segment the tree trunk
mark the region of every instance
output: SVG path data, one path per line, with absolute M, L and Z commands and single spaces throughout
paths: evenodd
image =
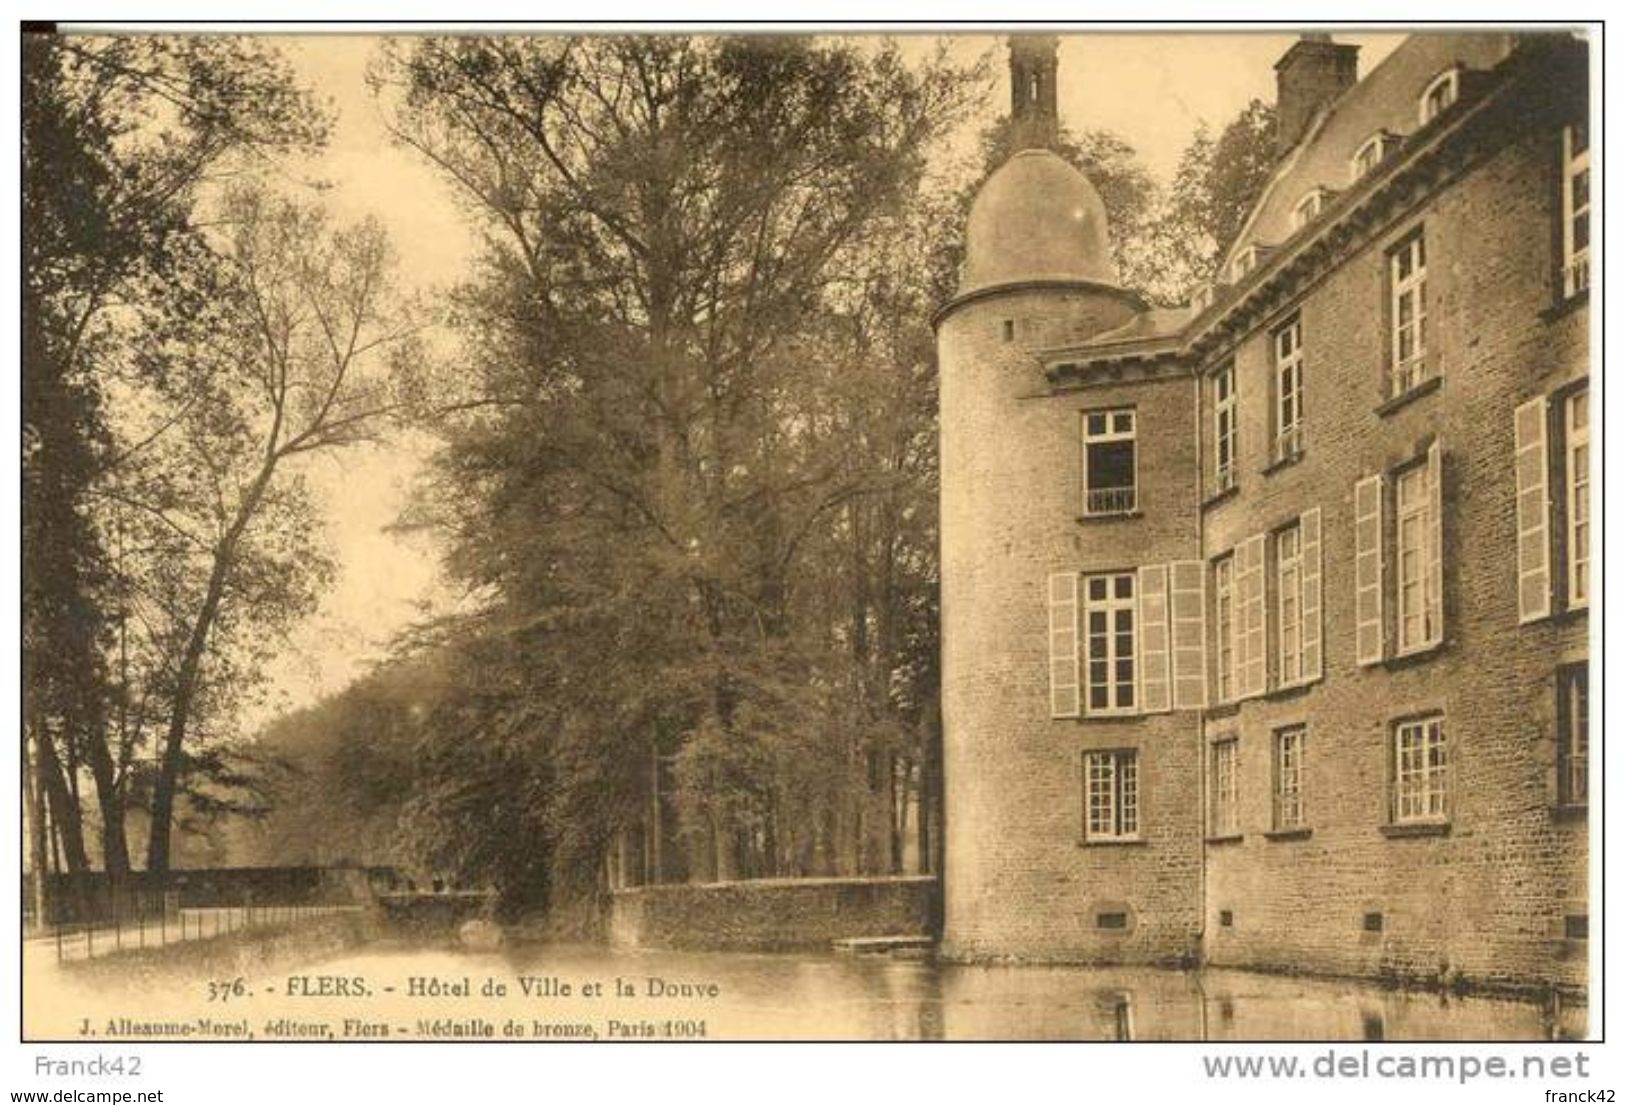
M 47 869 L 49 858 L 44 806 L 38 774 L 38 757 L 30 755 L 31 735 L 26 731 L 22 743 L 22 768 L 27 816 L 29 825 L 30 871 L 34 904 L 35 928 L 42 928 L 50 918 L 49 884 Z
M 54 741 L 44 732 L 36 732 L 36 747 L 50 819 L 59 837 L 64 855 L 62 862 L 69 873 L 79 873 L 89 870 L 90 864 L 85 846 L 80 811 L 74 800 L 55 748 Z
M 264 465 L 242 501 L 230 528 L 216 547 L 209 583 L 197 618 L 194 623 L 178 670 L 175 693 L 152 803 L 147 871 L 160 873 L 169 871 L 174 806 L 180 778 L 186 734 L 208 638 L 218 615 L 230 572 L 235 564 L 239 542 L 257 510 L 276 468 L 277 429 L 273 429 Z

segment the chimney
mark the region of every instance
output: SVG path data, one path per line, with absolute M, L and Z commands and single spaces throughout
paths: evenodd
M 1011 90 L 1011 153 L 1030 148 L 1051 149 L 1056 144 L 1058 132 L 1057 88 L 1058 38 L 1047 35 L 1014 35 L 1009 38 Z
M 1299 41 L 1292 45 L 1275 65 L 1277 76 L 1277 115 L 1276 152 L 1279 159 L 1296 145 L 1316 113 L 1356 82 L 1358 46 L 1334 43 L 1330 34 L 1302 34 Z

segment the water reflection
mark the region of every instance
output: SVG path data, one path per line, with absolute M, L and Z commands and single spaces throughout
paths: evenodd
M 1022 1040 L 1531 1040 L 1584 1037 L 1585 1007 L 1556 1008 L 1528 1001 L 1382 989 L 1350 982 L 1261 975 L 1226 970 L 1184 971 L 1130 968 L 974 966 L 881 956 L 712 953 L 611 950 L 603 947 L 520 944 L 483 952 L 385 942 L 330 955 L 295 969 L 309 974 L 367 979 L 373 998 L 288 998 L 279 979 L 254 998 L 254 1024 L 274 1016 L 381 1018 L 394 1023 L 396 1036 L 420 1036 L 425 1020 L 490 1024 L 498 1039 L 509 1020 L 525 1025 L 590 1026 L 599 1038 L 643 1038 L 651 1029 L 683 1038 L 701 1024 L 706 1039 Z M 138 1004 L 149 1016 L 198 1010 L 188 987 L 161 974 L 129 982 L 147 993 L 117 993 L 116 980 L 100 974 L 95 995 L 101 1003 Z M 470 979 L 470 993 L 428 1001 L 406 997 L 410 978 Z M 501 995 L 482 985 L 489 978 L 506 983 Z M 519 979 L 552 981 L 522 988 Z

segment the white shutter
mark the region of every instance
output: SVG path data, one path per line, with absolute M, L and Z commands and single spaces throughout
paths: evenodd
M 1443 545 L 1442 450 L 1436 439 L 1428 449 L 1426 479 L 1430 515 L 1427 533 L 1425 607 L 1426 618 L 1425 635 L 1428 644 L 1440 644 L 1444 639 Z
M 1157 713 L 1170 711 L 1169 579 L 1167 565 L 1141 566 L 1138 570 L 1138 592 L 1141 654 L 1137 667 L 1140 677 L 1140 710 L 1145 713 Z
M 1552 609 L 1548 419 L 1547 399 L 1543 395 L 1519 406 L 1515 412 L 1515 456 L 1518 600 L 1519 622 L 1524 623 L 1550 616 Z
M 1078 631 L 1078 573 L 1057 573 L 1049 576 L 1049 648 L 1051 715 L 1058 718 L 1079 716 L 1080 706 Z
M 1356 481 L 1354 492 L 1355 520 L 1355 591 L 1356 659 L 1359 664 L 1368 665 L 1381 662 L 1385 653 L 1383 604 L 1384 570 L 1383 544 L 1384 538 L 1384 477 L 1380 474 Z
M 1307 682 L 1319 679 L 1323 676 L 1322 553 L 1322 529 L 1320 508 L 1316 507 L 1300 515 L 1301 601 L 1302 679 Z
M 1174 561 L 1169 565 L 1173 703 L 1175 709 L 1204 709 L 1207 701 L 1205 606 L 1206 564 L 1201 560 Z
M 1240 627 L 1241 648 L 1239 653 L 1238 698 L 1263 694 L 1266 688 L 1266 617 L 1264 575 L 1265 534 L 1257 534 L 1241 543 L 1235 551 L 1236 563 L 1237 620 Z

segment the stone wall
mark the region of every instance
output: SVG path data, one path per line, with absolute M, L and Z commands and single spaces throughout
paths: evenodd
M 1209 714 L 1207 738 L 1239 740 L 1241 836 L 1208 845 L 1205 931 L 1208 960 L 1216 964 L 1493 985 L 1585 985 L 1587 941 L 1565 937 L 1565 918 L 1586 915 L 1586 818 L 1555 809 L 1556 667 L 1586 658 L 1585 614 L 1518 624 L 1513 411 L 1523 401 L 1586 376 L 1585 309 L 1553 310 L 1560 274 L 1551 261 L 1560 154 L 1560 125 L 1536 118 L 1526 134 L 1372 232 L 1366 247 L 1222 354 L 1235 357 L 1241 433 L 1239 491 L 1206 511 L 1204 553 L 1218 557 L 1251 533 L 1268 533 L 1310 507 L 1322 509 L 1325 678 L 1311 687 L 1281 690 Z M 1441 647 L 1407 659 L 1361 667 L 1354 658 L 1353 489 L 1357 479 L 1412 462 L 1436 439 L 1443 454 L 1445 635 Z M 1429 346 L 1440 382 L 1401 407 L 1383 403 L 1385 269 L 1389 247 L 1418 228 L 1427 236 Z M 1422 713 L 1442 717 L 1448 750 L 1448 822 L 1423 835 L 1401 835 L 1390 826 L 1393 733 L 1397 720 Z M 1272 329 L 1295 312 L 1302 319 L 1307 399 L 1303 459 L 1287 466 L 1268 466 Z M 1307 725 L 1306 833 L 1273 836 L 1273 741 L 1277 728 Z M 1269 630 L 1273 663 L 1276 609 L 1271 594 Z M 1392 573 L 1384 597 L 1392 619 Z
M 1048 685 L 1048 576 L 1060 572 L 1120 572 L 1200 555 L 1194 379 L 1131 376 L 1103 386 L 1052 394 L 1033 351 L 1076 341 L 1120 323 L 1126 310 L 1120 298 L 1095 288 L 1028 290 L 1018 287 L 956 306 L 940 322 L 942 433 L 942 567 L 944 770 L 946 805 L 944 956 L 955 959 L 1167 963 L 1198 955 L 1201 924 L 1201 740 L 1197 713 L 1052 719 Z M 1139 469 L 1135 513 L 1084 518 L 1080 442 L 1084 410 L 1134 409 Z M 1141 832 L 1136 840 L 1104 842 L 1084 839 L 1083 756 L 1098 749 L 1137 753 Z
M 929 936 L 938 881 L 928 876 L 865 878 L 764 879 L 721 883 L 660 885 L 614 890 L 610 902 L 609 941 L 616 946 L 747 951 L 829 949 L 833 941 L 853 938 L 906 935 Z

